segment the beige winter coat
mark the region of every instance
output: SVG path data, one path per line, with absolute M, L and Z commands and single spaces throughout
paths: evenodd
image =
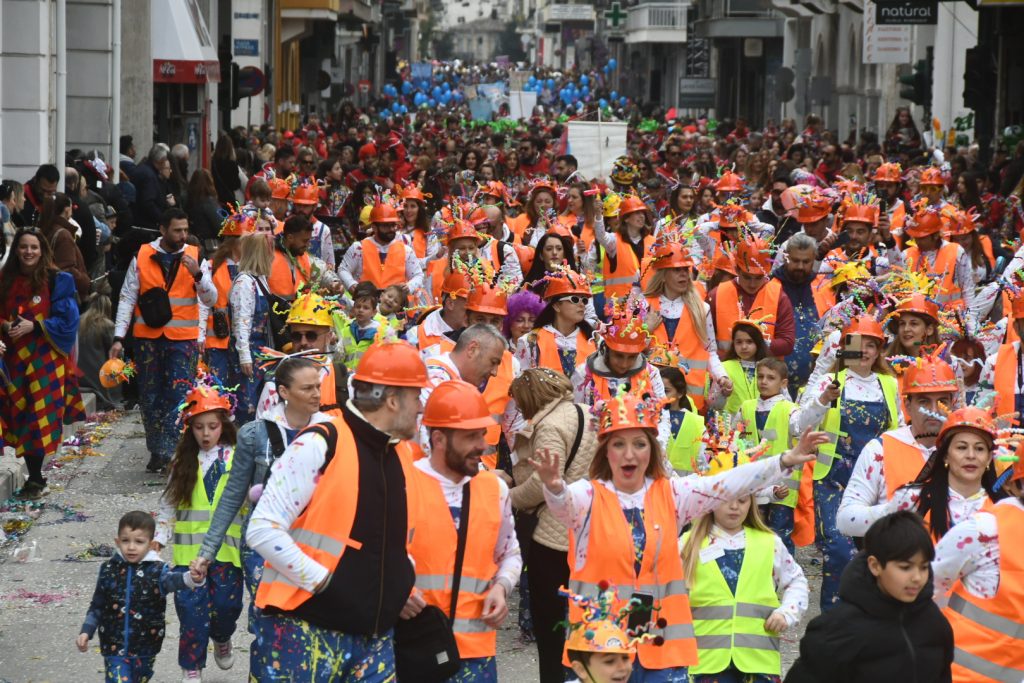
M 596 420 L 590 410 L 589 406 L 581 405 L 585 424 L 580 446 L 568 472 L 565 472 L 565 463 L 576 437 L 579 421 L 574 403 L 567 398 L 552 402 L 541 409 L 516 435 L 515 453 L 518 459 L 513 468 L 513 477 L 516 484 L 510 491 L 512 505 L 518 510 L 532 510 L 539 507 L 539 518 L 533 537 L 538 543 L 555 550 L 568 551 L 568 530 L 552 516 L 544 504 L 543 485 L 528 461 L 537 449 L 548 448 L 553 453 L 558 453 L 565 483 L 568 484 L 587 477 L 597 444 Z

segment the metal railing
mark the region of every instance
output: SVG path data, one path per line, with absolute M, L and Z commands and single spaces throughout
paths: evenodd
M 626 24 L 627 31 L 656 29 L 661 30 L 669 30 L 676 29 L 685 31 L 687 24 L 687 12 L 690 4 L 668 2 L 666 3 L 645 3 L 629 8 Z

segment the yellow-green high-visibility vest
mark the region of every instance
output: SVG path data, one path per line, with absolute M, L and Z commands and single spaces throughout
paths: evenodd
M 829 441 L 819 447 L 818 453 L 813 472 L 813 477 L 815 481 L 823 479 L 829 473 L 833 461 L 836 457 L 836 449 L 839 438 L 846 435 L 841 430 L 842 396 L 848 371 L 844 369 L 837 374 L 840 392 L 840 398 L 837 402 L 837 406 L 829 408 L 824 419 L 822 429 L 829 435 Z M 884 431 L 895 429 L 899 426 L 899 391 L 897 379 L 892 376 L 884 374 L 876 374 L 882 389 L 888 414 L 889 422 Z
M 773 456 L 786 452 L 792 445 L 789 424 L 792 411 L 797 407 L 795 403 L 787 400 L 778 401 L 769 411 L 763 432 L 759 432 L 756 421 L 756 413 L 757 399 L 745 401 L 741 407 L 741 417 L 745 425 L 744 438 L 753 443 L 758 443 L 762 440 L 768 441 L 769 449 L 766 455 Z M 803 467 L 797 467 L 785 483 L 788 489 L 786 499 L 771 502 L 794 508 L 796 507 Z
M 688 396 L 689 409 L 684 414 L 682 423 L 678 431 L 670 438 L 667 451 L 668 458 L 677 474 L 684 476 L 692 473 L 700 449 L 705 428 L 705 419 L 696 410 L 692 400 Z
M 715 559 L 699 560 L 690 587 L 691 608 L 698 649 L 698 664 L 689 668 L 690 675 L 720 673 L 733 665 L 742 672 L 754 674 L 781 675 L 780 641 L 778 635 L 765 631 L 764 622 L 780 604 L 773 578 L 775 534 L 747 527 L 744 532 L 746 536 L 746 548 L 734 596 Z M 702 550 L 710 544 L 707 536 L 701 543 Z M 691 531 L 684 534 L 684 542 L 689 538 Z
M 749 376 L 739 360 L 735 359 L 723 361 L 722 365 L 733 384 L 733 391 L 729 396 L 723 408 L 724 413 L 733 415 L 739 412 L 743 402 L 752 399 L 756 400 L 758 396 L 756 377 Z
M 189 502 L 180 504 L 177 509 L 173 533 L 173 563 L 177 566 L 186 566 L 197 557 L 210 526 L 214 511 L 219 503 L 227 483 L 234 451 L 233 447 L 225 463 L 225 470 L 218 481 L 212 504 L 207 497 L 202 471 L 197 470 L 197 479 Z M 217 561 L 229 563 L 241 568 L 240 550 L 241 540 L 241 517 L 237 514 L 228 529 L 223 542 L 216 556 Z

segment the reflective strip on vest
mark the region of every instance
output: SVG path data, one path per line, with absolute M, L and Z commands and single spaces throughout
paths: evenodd
M 452 587 L 453 577 L 450 575 L 417 575 L 416 578 L 415 586 L 421 590 L 448 590 Z M 463 576 L 460 581 L 459 591 L 483 595 L 490 589 L 491 582 L 486 580 Z
M 761 433 L 761 438 L 765 440 L 774 441 L 778 436 L 776 429 L 764 429 Z
M 481 633 L 494 631 L 494 629 L 486 624 L 482 619 L 469 619 L 455 618 L 452 623 L 453 632 L 460 633 Z
M 701 360 L 693 360 L 687 359 L 686 364 L 690 371 L 697 370 L 706 370 L 708 367 L 708 362 Z
M 323 550 L 333 555 L 340 555 L 346 544 L 328 536 L 300 528 L 291 530 L 290 533 L 295 542 L 303 544 L 310 547 Z
M 195 297 L 181 298 L 169 297 L 169 303 L 173 306 L 184 306 L 197 305 L 199 300 Z
M 175 533 L 173 536 L 173 541 L 175 545 L 201 545 L 203 542 L 205 537 L 205 533 L 195 533 L 191 534 L 185 533 Z
M 211 517 L 210 510 L 202 510 L 186 509 L 184 510 L 178 510 L 176 514 L 177 521 L 188 522 L 192 522 L 209 521 Z
M 732 606 L 705 606 L 691 608 L 694 620 L 724 620 L 733 618 L 734 612 Z M 764 605 L 742 602 L 737 602 L 735 610 L 735 616 L 767 619 L 773 613 L 774 608 Z
M 962 596 L 954 593 L 949 599 L 948 606 L 951 610 L 958 613 L 967 619 L 976 623 L 988 629 L 1002 634 L 1017 640 L 1024 640 L 1024 623 L 1019 623 L 985 610 L 969 602 Z
M 168 327 L 175 328 L 198 327 L 199 321 L 198 319 L 190 320 L 173 320 L 173 319 L 164 324 L 163 327 L 168 328 Z M 144 320 L 141 316 L 137 316 L 134 322 L 138 324 L 145 324 Z
M 631 284 L 636 281 L 637 278 L 634 276 L 629 277 L 607 278 L 604 282 L 605 286 L 613 286 Z
M 625 585 L 617 587 L 618 596 L 625 600 L 629 600 L 635 592 L 665 597 L 688 594 L 688 587 L 686 581 L 682 579 L 678 579 L 661 584 L 641 584 L 635 587 Z M 595 597 L 601 592 L 598 584 L 571 579 L 569 583 L 569 588 L 573 593 Z
M 662 630 L 662 635 L 665 641 L 678 640 L 686 640 L 695 638 L 695 633 L 693 623 L 687 624 L 671 624 Z
M 1017 683 L 1024 680 L 1024 670 L 1004 667 L 958 647 L 954 647 L 954 664 L 958 665 L 969 670 L 991 679 L 1007 683 Z
M 779 651 L 780 647 L 780 638 L 750 634 L 736 634 L 732 635 L 720 635 L 696 636 L 698 648 L 702 650 L 729 649 L 730 651 L 734 647 L 741 647 L 750 649 Z

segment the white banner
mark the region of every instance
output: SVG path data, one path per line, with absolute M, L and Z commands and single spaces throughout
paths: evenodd
M 611 174 L 614 159 L 627 153 L 627 123 L 615 122 L 570 121 L 568 125 L 568 146 L 567 153 L 575 156 L 578 161 L 578 170 L 585 179 L 606 178 Z
M 869 0 L 865 0 L 863 16 L 863 64 L 905 64 L 911 62 L 911 41 L 912 35 L 910 26 L 881 26 L 876 24 L 876 14 L 875 3 Z
M 523 119 L 528 119 L 532 116 L 533 110 L 537 102 L 537 93 L 526 91 L 510 91 L 508 100 L 510 109 L 509 118 L 516 121 Z

